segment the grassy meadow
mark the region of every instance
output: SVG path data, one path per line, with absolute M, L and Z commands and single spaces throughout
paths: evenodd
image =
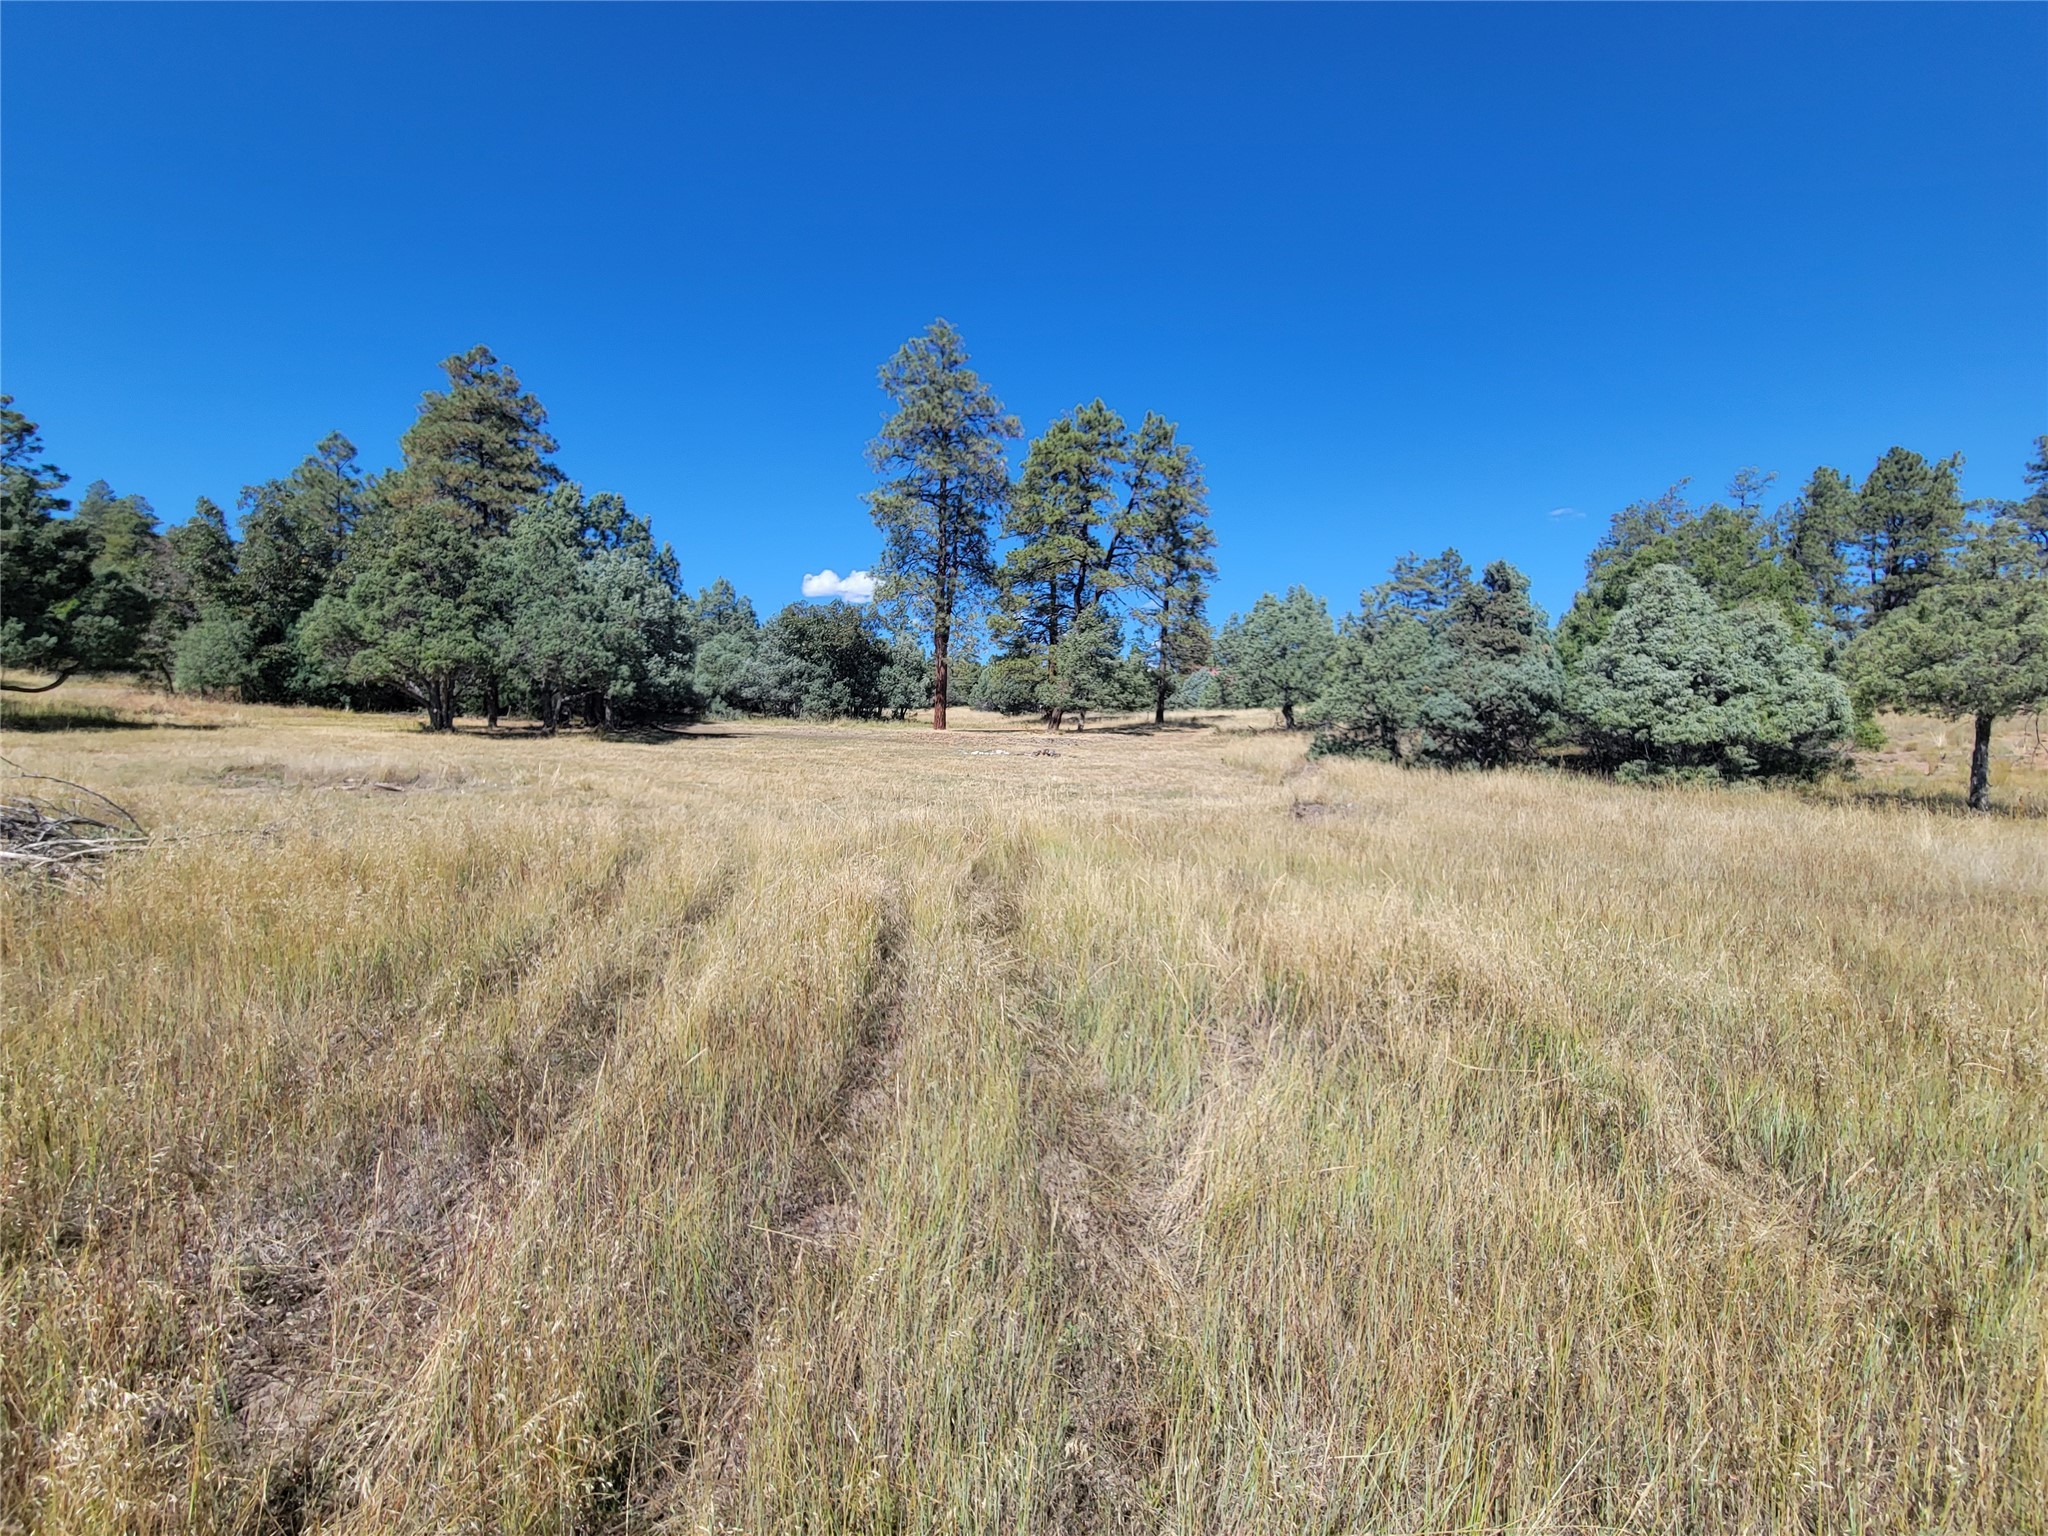
M 1306 739 L 1236 719 L 1060 736 L 969 714 L 943 737 L 910 725 L 710 725 L 640 740 L 425 734 L 403 719 L 186 703 L 99 684 L 10 708 L 0 753 L 121 798 L 158 836 L 87 885 L 0 891 L 0 1531 L 97 1532 L 2044 1532 L 2048 1522 L 2048 826 L 2048 769 L 2018 725 L 2000 738 L 1999 815 L 1960 812 L 1965 729 L 1904 721 L 1857 781 L 1806 792 L 1635 791 L 1564 773 L 1441 774 L 1305 758 Z

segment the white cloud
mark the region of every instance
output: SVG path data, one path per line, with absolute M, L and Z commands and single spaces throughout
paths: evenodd
M 877 581 L 868 571 L 856 570 L 843 577 L 828 568 L 816 574 L 805 573 L 802 582 L 802 593 L 808 597 L 836 597 L 852 603 L 862 604 L 872 600 Z
M 1548 516 L 1553 519 L 1566 519 L 1583 517 L 1583 513 L 1574 508 L 1566 506 L 1553 508 L 1549 511 Z

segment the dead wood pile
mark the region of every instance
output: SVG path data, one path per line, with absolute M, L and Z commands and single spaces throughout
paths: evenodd
M 109 797 L 70 781 L 16 771 L 0 774 L 0 872 L 67 879 L 91 871 L 108 855 L 145 846 L 149 835 L 132 813 Z

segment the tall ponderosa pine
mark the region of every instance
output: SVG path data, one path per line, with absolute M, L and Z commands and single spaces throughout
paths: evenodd
M 1006 554 L 997 576 L 1001 600 L 996 629 L 1011 655 L 1036 661 L 1048 685 L 1047 718 L 1057 726 L 1062 708 L 1056 703 L 1057 648 L 1065 632 L 1126 585 L 1137 547 L 1122 526 L 1125 498 L 1119 493 L 1129 462 L 1128 432 L 1122 418 L 1098 399 L 1055 420 L 1030 446 L 1003 523 L 1003 533 L 1019 542 Z
M 1893 447 L 1878 461 L 1864 482 L 1839 541 L 1850 584 L 1847 598 L 1865 626 L 1908 604 L 1942 579 L 1963 530 L 1965 514 L 1956 477 L 1962 462 L 1960 454 L 1933 463 L 1902 447 Z
M 520 510 L 533 506 L 562 476 L 545 456 L 557 447 L 545 430 L 546 410 L 485 347 L 443 361 L 450 388 L 423 396 L 418 419 L 401 440 L 404 466 L 376 483 L 347 551 L 345 576 L 305 619 L 301 647 L 340 667 L 350 683 L 396 686 L 426 708 L 430 729 L 451 729 L 465 687 L 480 686 L 492 724 L 498 713 L 500 647 L 507 623 L 498 563 L 484 558 L 484 541 L 504 537 Z
M 1019 424 L 968 365 L 969 358 L 959 333 L 941 318 L 922 335 L 907 341 L 880 371 L 881 386 L 895 410 L 867 450 L 870 464 L 886 481 L 866 497 L 884 542 L 878 570 L 882 600 L 900 602 L 930 633 L 934 664 L 933 729 L 945 730 L 951 649 L 955 625 L 964 608 L 986 590 L 990 579 L 990 529 L 1009 496 L 1009 475 L 1003 444 L 1021 435 Z
M 1216 539 L 1208 520 L 1208 494 L 1200 464 L 1188 446 L 1178 441 L 1176 425 L 1148 411 L 1132 445 L 1129 458 L 1129 491 L 1122 523 L 1133 550 L 1128 588 L 1135 597 L 1134 615 L 1147 638 L 1145 665 L 1149 676 L 1155 723 L 1164 723 L 1166 702 L 1182 677 L 1210 660 L 1211 637 L 1206 615 L 1208 580 L 1217 572 L 1212 552 Z
M 1368 628 L 1380 621 L 1407 616 L 1430 624 L 1438 621 L 1455 599 L 1473 582 L 1470 567 L 1455 548 L 1447 548 L 1435 556 L 1424 558 L 1412 550 L 1398 557 L 1391 568 L 1388 579 L 1361 593 L 1360 622 Z
M 524 391 L 513 369 L 499 361 L 487 347 L 478 346 L 442 362 L 450 388 L 424 395 L 418 419 L 401 440 L 404 467 L 379 485 L 380 498 L 397 512 L 430 507 L 457 521 L 479 540 L 504 536 L 520 510 L 531 507 L 563 477 L 547 456 L 559 447 L 546 430 L 546 412 L 539 399 Z M 487 660 L 479 678 L 488 725 L 495 727 L 500 711 L 500 675 Z M 485 603 L 478 620 L 491 634 L 502 635 L 506 615 Z

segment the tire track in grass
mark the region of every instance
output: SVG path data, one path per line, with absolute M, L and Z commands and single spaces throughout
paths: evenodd
M 219 1363 L 218 1392 L 231 1444 L 257 1461 L 249 1471 L 254 1506 L 244 1510 L 260 1529 L 290 1532 L 318 1522 L 338 1491 L 336 1454 L 364 1433 L 363 1410 L 333 1378 L 370 1369 L 387 1380 L 405 1374 L 434 1330 L 445 1290 L 466 1255 L 486 1243 L 533 1165 L 546 1159 L 552 1135 L 574 1119 L 610 1057 L 622 1021 L 658 988 L 666 954 L 713 921 L 734 897 L 740 870 L 728 860 L 672 915 L 651 924 L 641 942 L 609 946 L 587 976 L 542 1022 L 531 1043 L 541 1078 L 519 1084 L 508 1113 L 487 1113 L 481 1103 L 448 1135 L 433 1135 L 423 1123 L 398 1143 L 380 1137 L 368 1169 L 356 1169 L 315 1216 L 318 1232 L 241 1245 L 226 1280 L 237 1321 Z M 474 1002 L 517 996 L 533 978 L 550 975 L 591 930 L 611 924 L 648 847 L 636 842 L 595 885 L 576 891 L 548 941 L 524 944 L 517 963 Z M 335 1347 L 351 1333 L 356 1347 L 340 1356 Z
M 734 1284 L 732 1308 L 736 1328 L 713 1387 L 702 1396 L 695 1424 L 685 1436 L 680 1425 L 672 1426 L 673 1450 L 665 1476 L 622 1506 L 617 1518 L 591 1529 L 624 1529 L 676 1523 L 692 1482 L 718 1507 L 728 1504 L 745 1475 L 752 1425 L 761 1409 L 763 1344 L 787 1298 L 791 1280 L 811 1255 L 830 1252 L 849 1236 L 859 1220 L 853 1201 L 901 1060 L 908 952 L 907 926 L 893 897 L 885 897 L 876 939 L 873 973 L 832 1089 L 800 1133 L 801 1149 L 782 1181 L 768 1219 L 751 1224 L 762 1258 Z
M 1141 1109 L 1117 1095 L 1061 1025 L 1059 998 L 1019 950 L 1025 888 L 1035 870 L 1029 843 L 1018 841 L 1002 851 L 1001 870 L 980 859 L 974 865 L 973 927 L 1007 980 L 1027 1053 L 1025 1073 L 1031 1125 L 1038 1136 L 1035 1174 L 1050 1248 L 1068 1278 L 1065 1344 L 1055 1367 L 1071 1429 L 1046 1494 L 1044 1518 L 1054 1531 L 1080 1533 L 1161 1528 L 1172 1516 L 1160 1493 L 1169 1422 L 1154 1387 L 1160 1342 L 1154 1313 L 1184 1294 L 1169 1223 L 1170 1194 L 1182 1172 L 1147 1153 Z

